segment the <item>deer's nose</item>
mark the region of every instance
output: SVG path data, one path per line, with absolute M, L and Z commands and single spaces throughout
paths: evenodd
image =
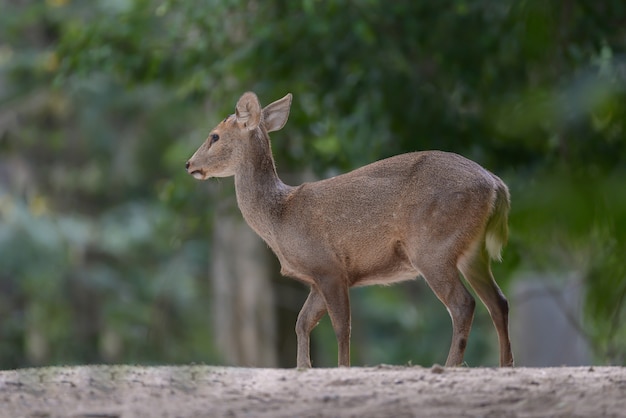
M 185 169 L 186 169 L 188 170 L 190 166 L 190 162 L 188 160 L 185 164 Z

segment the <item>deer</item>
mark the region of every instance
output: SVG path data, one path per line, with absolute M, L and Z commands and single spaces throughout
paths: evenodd
M 185 164 L 186 171 L 198 181 L 216 177 L 233 177 L 237 204 L 246 222 L 269 246 L 280 262 L 281 274 L 307 284 L 311 289 L 296 319 L 297 353 L 297 368 L 310 368 L 310 334 L 325 314 L 329 315 L 338 346 L 338 367 L 350 367 L 351 315 L 349 289 L 356 286 L 386 285 L 422 277 L 447 309 L 452 321 L 452 338 L 445 367 L 462 366 L 475 308 L 475 300 L 461 280 L 460 273 L 485 305 L 496 329 L 499 346 L 499 363 L 502 368 L 514 364 L 508 328 L 509 303 L 493 277 L 490 260 L 501 261 L 501 251 L 508 238 L 509 190 L 502 180 L 476 163 L 458 154 L 441 151 L 420 151 L 396 155 L 330 178 L 294 186 L 283 183 L 278 176 L 268 133 L 282 129 L 287 122 L 292 102 L 291 93 L 263 108 L 254 92 L 245 92 L 237 102 L 233 113 L 211 130 L 206 140 Z

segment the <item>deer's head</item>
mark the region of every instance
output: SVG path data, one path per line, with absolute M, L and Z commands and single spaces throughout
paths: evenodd
M 253 137 L 261 135 L 267 137 L 268 133 L 282 128 L 288 119 L 292 98 L 290 94 L 262 108 L 256 95 L 250 91 L 243 94 L 237 103 L 234 114 L 227 117 L 210 132 L 207 139 L 186 163 L 187 172 L 199 180 L 205 180 L 211 177 L 227 177 L 235 174 L 245 155 L 244 151 Z

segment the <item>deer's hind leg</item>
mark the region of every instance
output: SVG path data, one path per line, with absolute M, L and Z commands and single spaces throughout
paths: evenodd
M 460 280 L 459 272 L 453 262 L 442 262 L 437 265 L 420 265 L 419 270 L 426 281 L 435 294 L 446 307 L 452 320 L 453 332 L 451 344 L 445 366 L 457 366 L 463 364 L 463 358 L 467 342 L 473 319 L 475 304 L 475 300 Z
M 495 281 L 491 271 L 489 255 L 482 244 L 481 247 L 462 258 L 459 264 L 459 268 L 465 278 L 485 305 L 490 315 L 496 329 L 498 337 L 500 350 L 500 366 L 513 366 L 514 363 L 509 335 L 508 318 L 509 308 L 508 301 Z

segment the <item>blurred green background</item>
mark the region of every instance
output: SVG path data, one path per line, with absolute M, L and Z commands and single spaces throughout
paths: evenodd
M 308 290 L 280 276 L 270 254 L 257 262 L 270 266 L 269 302 L 254 307 L 268 312 L 270 331 L 260 336 L 270 343 L 258 348 L 254 339 L 244 341 L 248 350 L 274 350 L 267 361 L 242 360 L 227 353 L 238 348 L 217 344 L 218 335 L 238 332 L 220 318 L 236 316 L 237 306 L 224 313 L 213 275 L 220 238 L 215 232 L 221 202 L 231 202 L 223 211 L 240 218 L 232 203 L 232 179 L 197 182 L 184 172 L 184 164 L 217 122 L 233 112 L 235 102 L 243 91 L 254 90 L 264 105 L 292 92 L 295 98 L 287 127 L 272 136 L 279 174 L 287 180 L 330 176 L 397 153 L 428 149 L 454 151 L 473 159 L 505 179 L 512 193 L 511 238 L 502 263 L 494 265 L 494 274 L 508 296 L 522 273 L 554 277 L 555 286 L 574 271 L 582 290 L 583 310 L 575 325 L 592 350 L 594 364 L 626 364 L 626 3 L 622 0 L 589 1 L 499 0 L 304 0 L 300 1 L 184 0 L 0 0 L 0 369 L 48 364 L 105 363 L 193 363 L 295 366 L 295 318 Z M 391 287 L 353 290 L 353 365 L 444 363 L 452 331 L 447 312 L 421 280 Z M 495 333 L 484 307 L 479 304 L 465 360 L 472 366 L 497 364 Z M 327 318 L 313 334 L 315 366 L 336 365 L 336 345 Z M 237 286 L 256 277 L 243 275 Z

